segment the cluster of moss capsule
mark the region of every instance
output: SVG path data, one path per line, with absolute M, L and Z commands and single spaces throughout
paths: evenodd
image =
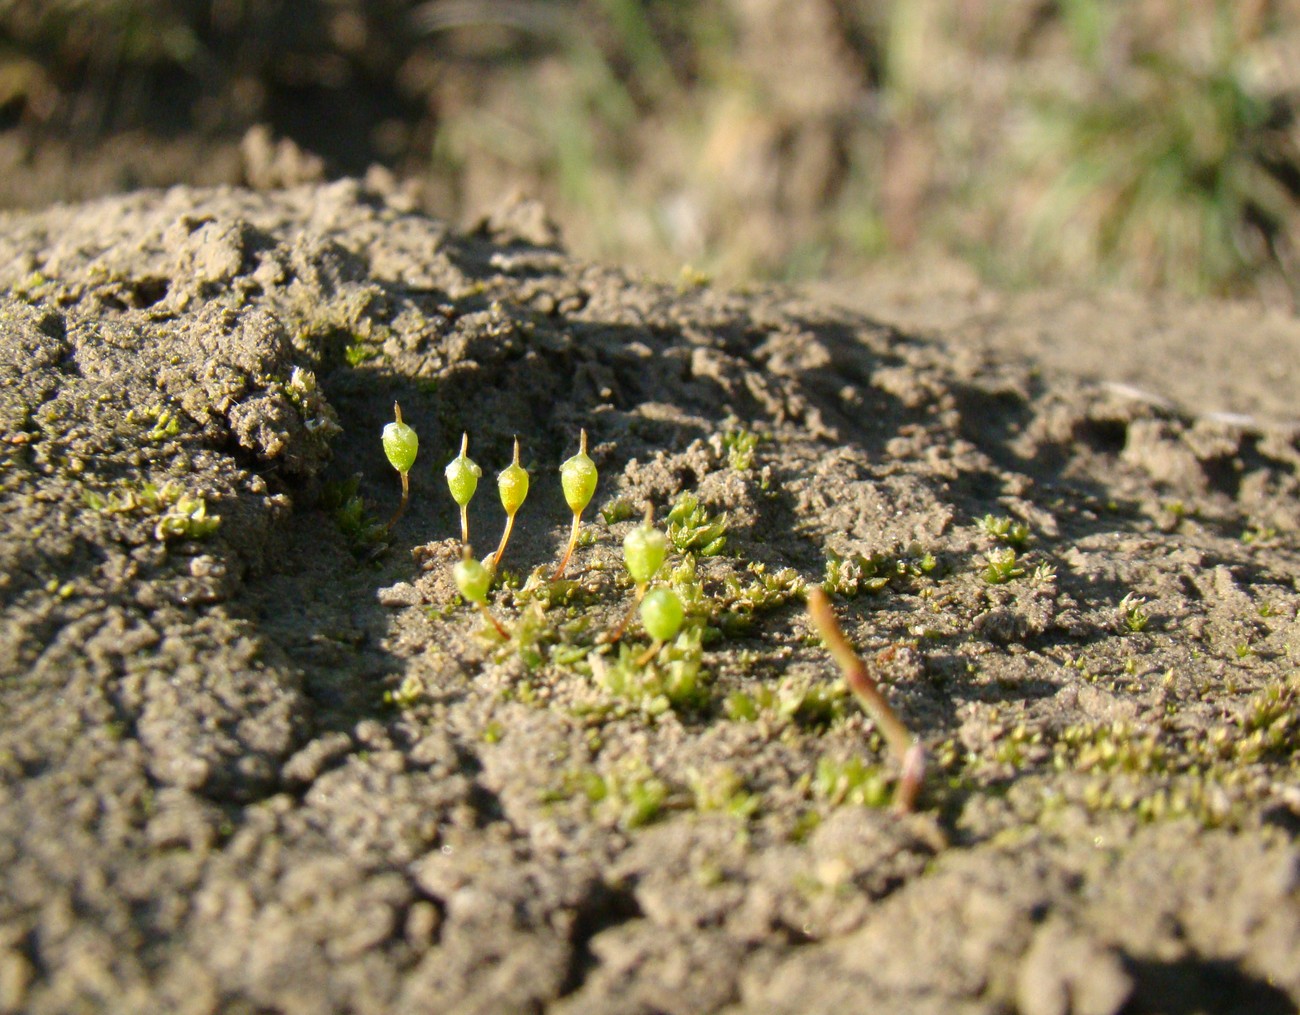
M 453 579 L 465 601 L 475 604 L 502 637 L 509 636 L 487 607 L 492 582 L 512 533 L 515 519 L 530 489 L 530 475 L 520 462 L 520 443 L 515 437 L 512 461 L 497 477 L 498 493 L 507 518 L 496 552 L 484 563 L 474 559 L 470 549 L 468 507 L 476 492 L 483 469 L 468 456 L 468 433 L 463 433 L 458 454 L 443 470 L 450 494 L 460 511 L 462 558 L 453 568 Z M 630 610 L 617 627 L 603 639 L 616 642 L 639 607 L 642 624 L 653 643 L 642 659 L 647 662 L 668 641 L 674 638 L 683 626 L 685 611 L 679 597 L 668 588 L 648 589 L 667 557 L 668 539 L 653 523 L 653 510 L 648 510 L 644 522 L 629 532 L 623 542 L 625 564 L 636 588 Z M 563 494 L 573 516 L 568 543 L 552 576 L 552 581 L 561 579 L 576 547 L 581 530 L 582 515 L 592 501 L 598 482 L 598 469 L 588 453 L 588 437 L 585 429 L 580 431 L 578 452 L 563 462 L 559 468 Z M 418 436 L 402 419 L 400 405 L 394 404 L 395 421 L 384 426 L 382 444 L 387 458 L 402 480 L 402 499 L 387 526 L 390 530 L 404 514 L 409 502 L 409 475 L 418 452 Z

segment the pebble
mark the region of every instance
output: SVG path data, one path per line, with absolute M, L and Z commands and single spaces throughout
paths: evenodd
M 387 607 L 399 607 L 420 605 L 421 596 L 418 590 L 411 584 L 407 582 L 400 582 L 392 586 L 379 589 L 377 593 L 377 597 L 380 604 Z

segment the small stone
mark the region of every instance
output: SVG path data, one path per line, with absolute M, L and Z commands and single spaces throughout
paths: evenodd
M 420 605 L 421 596 L 418 590 L 411 584 L 407 582 L 400 582 L 392 586 L 379 589 L 377 595 L 379 603 L 384 606 L 395 608 Z
M 1017 1005 L 1021 1015 L 1116 1015 L 1128 1001 L 1134 985 L 1119 956 L 1084 934 L 1058 921 L 1049 921 L 1038 930 L 1021 966 L 1017 981 Z
M 352 740 L 345 732 L 335 732 L 315 739 L 289 758 L 282 768 L 281 777 L 290 784 L 307 785 L 313 782 L 327 765 L 351 751 L 352 747 Z

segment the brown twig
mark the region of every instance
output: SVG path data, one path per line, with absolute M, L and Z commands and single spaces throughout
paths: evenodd
M 888 703 L 877 682 L 848 641 L 839 625 L 828 597 L 819 587 L 814 586 L 808 593 L 807 602 L 809 616 L 829 652 L 841 669 L 848 685 L 880 730 L 900 766 L 900 775 L 893 806 L 900 812 L 911 812 L 924 779 L 925 753 L 923 745 L 916 740 Z

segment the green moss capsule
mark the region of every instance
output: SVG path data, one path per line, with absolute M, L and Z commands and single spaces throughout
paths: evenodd
M 385 453 L 390 463 L 398 472 L 401 480 L 402 494 L 398 507 L 386 525 L 386 530 L 391 530 L 404 513 L 409 501 L 409 472 L 414 463 L 418 450 L 418 438 L 414 430 L 403 422 L 400 405 L 394 402 L 395 421 L 384 426 L 381 439 Z
M 669 641 L 677 635 L 683 625 L 685 614 L 683 605 L 677 594 L 667 588 L 655 588 L 647 593 L 640 604 L 640 616 L 646 632 L 658 643 Z
M 459 455 L 446 466 L 444 472 L 451 495 L 460 508 L 462 543 L 469 545 L 467 508 L 476 491 L 478 480 L 482 474 L 482 469 L 467 456 L 468 434 L 463 432 Z
M 629 531 L 623 542 L 625 564 L 636 586 L 633 601 L 621 620 L 603 639 L 606 643 L 619 641 L 645 595 L 648 583 L 661 568 L 667 556 L 668 544 L 667 536 L 653 525 L 653 506 L 649 506 L 646 511 L 643 523 Z
M 400 404 L 394 403 L 395 421 L 387 424 L 383 429 L 382 442 L 385 453 L 392 467 L 402 474 L 408 473 L 414 464 L 418 449 L 418 437 L 414 430 L 402 421 Z
M 485 604 L 491 581 L 490 573 L 480 562 L 468 556 L 456 564 L 453 569 L 453 578 L 462 597 L 471 603 Z
M 566 549 L 551 579 L 556 581 L 562 576 L 576 546 L 580 531 L 582 513 L 591 501 L 598 481 L 598 472 L 594 462 L 587 454 L 587 433 L 584 428 L 580 432 L 580 448 L 578 453 L 565 461 L 560 467 L 562 488 L 567 503 L 573 513 L 573 519 L 570 536 Z
M 482 474 L 481 468 L 467 456 L 468 434 L 463 433 L 459 455 L 448 464 L 444 471 L 450 492 L 455 502 L 462 507 L 466 507 L 475 494 L 478 481 Z
M 562 488 L 567 503 L 574 515 L 580 515 L 589 504 L 594 494 L 598 480 L 598 471 L 593 460 L 587 455 L 587 434 L 584 428 L 580 433 L 580 451 L 565 461 L 560 467 Z
M 668 547 L 667 537 L 652 524 L 652 511 L 647 511 L 646 517 L 642 524 L 632 529 L 625 537 L 623 542 L 625 563 L 634 582 L 639 586 L 643 586 L 651 580 L 658 571 L 666 558 Z
M 517 436 L 514 441 L 513 459 L 512 464 L 500 472 L 497 477 L 500 500 L 507 514 L 507 519 L 499 546 L 492 560 L 491 568 L 494 573 L 497 569 L 511 534 L 516 514 L 527 496 L 529 487 L 529 474 L 519 463 L 520 449 Z
M 514 441 L 513 462 L 499 473 L 497 479 L 501 502 L 508 515 L 512 516 L 519 510 L 527 496 L 529 488 L 529 473 L 519 464 L 520 448 L 517 436 Z
M 503 640 L 508 640 L 509 634 L 488 608 L 487 599 L 491 584 L 492 576 L 488 569 L 472 557 L 469 548 L 465 545 L 462 560 L 453 567 L 453 578 L 462 597 L 467 601 L 474 604 L 486 620 Z

